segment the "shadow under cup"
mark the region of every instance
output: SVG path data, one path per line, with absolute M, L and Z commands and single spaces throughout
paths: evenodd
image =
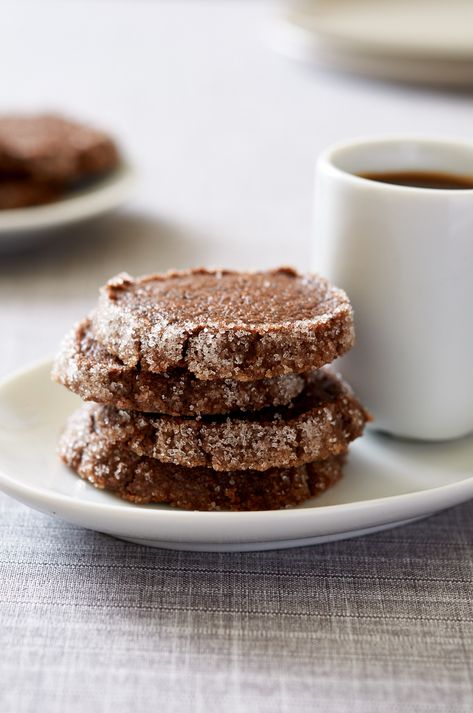
M 354 349 L 337 364 L 374 416 L 373 427 L 403 437 L 437 440 L 459 437 L 473 431 L 473 189 L 462 189 L 413 187 L 363 178 L 359 174 L 402 174 L 410 172 L 459 176 L 466 181 L 473 176 L 473 143 L 413 137 L 381 137 L 336 145 L 325 151 L 317 162 L 313 268 L 346 290 L 354 306 L 357 341 Z

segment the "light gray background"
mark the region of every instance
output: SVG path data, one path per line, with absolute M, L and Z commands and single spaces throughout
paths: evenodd
M 351 542 L 277 553 L 237 555 L 205 555 L 148 550 L 75 528 L 31 511 L 0 496 L 0 700 L 1 713 L 90 713 L 138 711 L 323 711 L 328 713 L 386 711 L 469 712 L 473 693 L 472 584 L 473 506 L 466 505 L 416 525 Z M 0 3 L 0 109 L 58 108 L 113 129 L 141 173 L 141 186 L 127 210 L 100 222 L 59 235 L 47 245 L 14 255 L 0 255 L 0 375 L 54 351 L 64 331 L 94 303 L 99 284 L 123 268 L 134 274 L 193 265 L 260 267 L 287 263 L 309 268 L 313 167 L 316 155 L 331 141 L 375 132 L 404 131 L 472 137 L 473 96 L 357 80 L 291 64 L 268 50 L 263 38 L 276 6 L 260 2 L 77 2 Z

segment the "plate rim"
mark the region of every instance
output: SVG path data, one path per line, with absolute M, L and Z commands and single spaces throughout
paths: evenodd
M 319 522 L 332 519 L 337 513 L 356 513 L 357 511 L 380 512 L 392 505 L 395 509 L 405 503 L 425 501 L 424 512 L 433 512 L 447 493 L 461 494 L 465 491 L 472 493 L 464 501 L 473 496 L 473 474 L 461 480 L 448 484 L 401 494 L 318 507 L 296 508 L 277 510 L 233 512 L 223 511 L 206 511 L 152 508 L 134 508 L 120 502 L 114 503 L 77 500 L 70 496 L 47 489 L 25 484 L 9 474 L 0 465 L 0 489 L 8 494 L 15 492 L 31 496 L 50 506 L 57 504 L 71 505 L 82 510 L 100 512 L 108 515 L 119 514 L 129 525 L 138 517 L 142 522 L 169 518 L 202 523 L 221 520 L 252 524 L 261 519 L 285 522 L 297 519 L 301 521 L 317 518 Z M 52 359 L 46 358 L 32 363 L 12 372 L 0 379 L 0 403 L 3 396 L 3 390 L 14 385 L 17 381 L 36 372 L 50 370 Z M 463 501 L 454 498 L 456 504 Z M 405 518 L 411 517 L 408 513 Z
M 386 59 L 403 59 L 427 63 L 433 61 L 453 63 L 460 62 L 473 62 L 473 50 L 459 50 L 455 47 L 434 49 L 411 45 L 403 45 L 401 41 L 387 45 L 382 42 L 372 41 L 356 37 L 351 37 L 334 33 L 317 26 L 317 19 L 320 13 L 316 11 L 316 4 L 308 0 L 299 0 L 295 4 L 284 7 L 280 10 L 276 23 L 276 27 L 306 35 L 306 40 L 310 38 L 314 47 L 316 43 L 339 50 L 362 55 L 375 59 L 381 56 Z M 306 18 L 312 19 L 312 25 L 308 25 Z
M 119 165 L 111 172 L 98 179 L 96 183 L 76 193 L 66 194 L 63 198 L 48 204 L 0 211 L 0 238 L 20 233 L 32 233 L 72 224 L 84 220 L 91 219 L 120 205 L 133 192 L 138 180 L 137 171 L 128 158 L 123 157 Z

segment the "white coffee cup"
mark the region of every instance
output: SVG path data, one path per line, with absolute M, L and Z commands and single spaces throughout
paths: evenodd
M 473 177 L 473 142 L 405 136 L 360 139 L 329 147 L 317 161 L 313 270 L 325 275 L 348 292 L 355 310 L 356 346 L 337 365 L 374 416 L 373 427 L 404 437 L 432 440 L 451 439 L 473 431 L 473 191 L 409 187 L 384 183 L 359 177 L 359 173 L 426 171 Z

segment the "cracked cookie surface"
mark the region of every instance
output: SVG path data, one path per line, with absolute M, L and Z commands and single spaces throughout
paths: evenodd
M 95 339 L 89 319 L 80 323 L 66 336 L 54 364 L 52 374 L 54 379 L 76 393 L 84 400 L 112 405 L 118 408 L 174 415 L 224 414 L 236 411 L 256 411 L 266 407 L 286 405 L 302 392 L 305 382 L 301 376 L 293 374 L 250 382 L 245 382 L 228 379 L 209 381 L 199 380 L 185 369 L 175 369 L 162 375 L 128 366 L 112 355 Z
M 246 381 L 308 371 L 329 363 L 350 349 L 354 341 L 353 312 L 346 294 L 318 275 L 303 276 L 288 267 L 276 270 L 251 273 L 200 269 L 149 276 L 135 279 L 126 274 L 119 275 L 108 282 L 101 292 L 93 323 L 97 339 L 126 365 L 132 367 L 139 364 L 142 370 L 161 373 L 177 367 L 185 368 L 199 379 L 208 380 L 227 378 Z
M 273 468 L 263 473 L 253 471 L 217 472 L 209 468 L 190 468 L 162 462 L 145 456 L 139 456 L 122 445 L 111 442 L 95 418 L 94 408 L 88 405 L 71 415 L 60 441 L 59 452 L 61 459 L 81 477 L 97 488 L 110 491 L 122 498 L 137 504 L 164 503 L 183 509 L 206 510 L 262 510 L 286 508 L 297 505 L 309 498 L 321 494 L 341 477 L 345 455 L 341 454 L 322 461 L 289 468 Z
M 125 445 L 137 454 L 188 467 L 209 467 L 217 471 L 251 469 L 263 471 L 273 467 L 295 466 L 329 457 L 346 451 L 349 442 L 360 436 L 369 417 L 344 380 L 326 368 L 304 375 L 305 387 L 289 406 L 265 409 L 255 413 L 193 418 L 175 417 L 122 410 L 109 406 L 92 406 L 95 421 L 110 442 Z

